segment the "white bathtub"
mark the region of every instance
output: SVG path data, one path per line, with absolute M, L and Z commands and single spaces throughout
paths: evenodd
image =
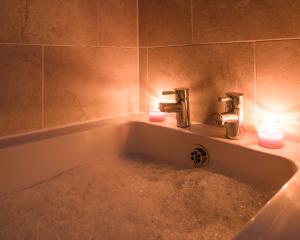
M 212 171 L 223 174 L 261 189 L 274 189 L 279 191 L 269 202 L 247 225 L 236 239 L 297 239 L 300 234 L 298 220 L 300 216 L 300 177 L 297 172 L 300 156 L 299 144 L 287 142 L 285 148 L 278 150 L 268 150 L 257 146 L 255 136 L 247 135 L 244 140 L 232 141 L 224 138 L 224 129 L 195 124 L 188 130 L 176 128 L 174 119 L 169 119 L 163 123 L 149 123 L 145 115 L 131 115 L 72 126 L 40 132 L 0 139 L 0 196 L 14 192 L 34 185 L 56 176 L 69 169 L 73 168 L 93 159 L 97 160 L 100 155 L 112 156 L 138 154 L 183 168 L 193 168 L 194 164 L 189 157 L 190 151 L 194 144 L 199 144 L 205 147 L 208 151 L 210 159 L 209 164 L 205 167 Z

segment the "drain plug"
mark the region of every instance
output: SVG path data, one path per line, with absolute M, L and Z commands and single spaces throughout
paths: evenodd
M 194 161 L 195 167 L 199 168 L 203 167 L 207 165 L 209 161 L 209 157 L 208 152 L 202 145 L 194 145 L 190 153 L 190 156 L 189 156 L 192 161 Z

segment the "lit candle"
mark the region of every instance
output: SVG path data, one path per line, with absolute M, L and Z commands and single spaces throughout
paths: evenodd
M 259 144 L 264 147 L 271 148 L 281 148 L 283 145 L 284 134 L 282 129 L 278 120 L 272 120 L 268 119 L 261 122 L 258 128 L 258 134 Z
M 161 112 L 158 110 L 150 110 L 149 113 L 149 120 L 153 122 L 161 122 L 165 120 L 166 114 L 167 113 Z

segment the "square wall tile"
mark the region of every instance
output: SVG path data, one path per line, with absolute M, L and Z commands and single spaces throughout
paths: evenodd
M 137 49 L 108 48 L 86 47 L 45 47 L 45 127 L 51 127 L 111 116 L 139 110 L 138 109 L 138 88 L 137 65 Z
M 139 51 L 139 95 L 140 107 L 140 111 L 145 112 L 149 111 L 148 110 L 148 49 L 142 48 Z
M 0 117 L 0 136 L 8 135 L 37 130 L 42 128 L 42 49 L 38 46 L 27 46 L 5 45 L 0 45 Z
M 1 41 L 30 43 L 41 44 L 90 44 L 97 45 L 97 0 L 74 0 L 70 1 L 60 0 L 42 0 L 20 1 L 14 0 L 12 1 L 4 0 L 3 8 L 1 3 L 0 18 L 5 27 L 0 29 L 0 39 L 4 39 Z
M 187 0 L 163 0 L 165 1 L 157 0 L 139 0 L 139 34 L 140 46 L 159 46 L 183 44 L 189 44 L 192 42 L 191 19 L 191 1 Z
M 209 42 L 231 41 L 242 40 L 249 40 L 268 39 L 283 38 L 300 37 L 300 17 L 299 13 L 300 9 L 300 1 L 288 0 L 283 1 L 281 0 L 242 0 L 238 1 L 228 0 L 193 0 L 193 13 L 194 19 L 193 23 L 194 29 L 194 42 L 198 43 Z
M 138 44 L 137 39 L 138 29 L 137 6 L 137 0 L 99 0 L 99 6 L 98 10 L 99 12 L 98 21 L 98 25 L 99 45 L 110 46 L 116 46 L 137 47 Z
M 300 101 L 299 97 L 300 81 L 300 40 L 289 40 L 287 41 L 277 41 L 261 42 L 257 43 L 256 48 L 257 78 L 257 109 L 261 116 L 265 113 L 269 113 L 274 114 L 283 121 L 286 128 L 286 131 L 292 135 L 298 135 L 300 130 Z
M 0 31 L 0 42 L 9 43 L 13 43 L 20 42 L 22 37 L 22 29 L 24 25 L 25 14 L 26 4 L 26 0 L 1 0 L 0 15 L 0 20 L 1 24 Z
M 254 113 L 254 75 L 253 44 L 249 43 L 236 43 L 234 44 L 225 44 L 205 45 L 176 47 L 158 48 L 149 49 L 148 69 L 149 89 L 149 103 L 150 107 L 155 101 L 174 101 L 174 96 L 168 99 L 164 99 L 161 95 L 161 91 L 181 87 L 186 87 L 190 89 L 190 97 L 191 119 L 197 121 L 208 123 L 212 123 L 212 114 L 216 112 L 223 112 L 225 108 L 224 104 L 218 103 L 217 97 L 222 96 L 227 92 L 234 91 L 243 92 L 245 95 L 245 113 L 246 124 L 251 124 L 251 117 Z

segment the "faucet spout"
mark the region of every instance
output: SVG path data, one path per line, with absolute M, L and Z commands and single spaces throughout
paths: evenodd
M 174 112 L 181 112 L 182 110 L 182 104 L 178 103 L 160 103 L 159 106 L 161 112 L 169 112 L 167 113 Z
M 228 123 L 237 123 L 239 122 L 239 118 L 237 114 L 229 113 L 223 113 L 219 114 L 219 124 L 223 126 Z

